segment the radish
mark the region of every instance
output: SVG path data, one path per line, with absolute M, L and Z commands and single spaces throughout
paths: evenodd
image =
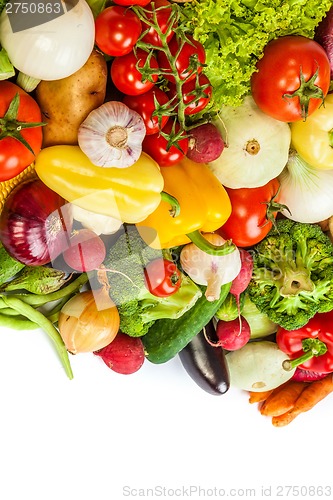
M 239 273 L 233 281 L 231 287 L 230 292 L 236 299 L 238 310 L 240 309 L 240 296 L 246 289 L 248 285 L 251 280 L 253 269 L 253 259 L 251 254 L 247 251 L 242 248 L 239 249 L 241 261 L 241 268 Z
M 245 345 L 250 340 L 250 336 L 251 332 L 249 324 L 245 318 L 240 317 L 234 320 L 225 322 L 226 321 L 218 320 L 216 327 L 216 333 L 219 340 L 217 344 L 215 344 L 229 351 L 234 351 L 239 349 Z
M 143 364 L 145 359 L 145 354 L 142 340 L 138 337 L 132 337 L 119 331 L 113 341 L 105 347 L 99 350 L 94 352 L 94 354 L 100 356 L 106 365 L 112 370 L 121 374 L 131 374 L 139 370 Z
M 230 321 L 224 321 L 220 320 L 217 322 L 216 331 L 219 341 L 216 345 L 222 346 L 225 349 L 231 351 L 239 349 L 245 345 L 250 340 L 251 332 L 250 326 L 246 319 L 240 315 L 240 296 L 246 289 L 252 277 L 253 265 L 253 259 L 250 253 L 240 247 L 241 268 L 239 273 L 233 281 L 229 292 L 235 297 L 238 311 L 238 318 Z
M 224 147 L 224 141 L 218 129 L 211 123 L 205 123 L 207 124 L 200 125 L 190 130 L 189 135 L 189 147 L 186 156 L 193 161 L 200 163 L 207 163 L 216 160 L 222 154 Z

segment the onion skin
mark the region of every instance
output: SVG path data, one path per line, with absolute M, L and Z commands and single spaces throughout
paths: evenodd
M 333 5 L 329 11 L 328 11 L 326 15 L 318 25 L 315 32 L 314 40 L 321 45 L 327 54 L 330 64 L 330 70 L 331 81 L 333 78 Z
M 32 266 L 48 264 L 60 254 L 67 246 L 72 224 L 71 213 L 65 200 L 49 188 L 38 179 L 33 179 L 18 185 L 10 194 L 6 200 L 0 218 L 0 240 L 9 254 L 23 264 Z

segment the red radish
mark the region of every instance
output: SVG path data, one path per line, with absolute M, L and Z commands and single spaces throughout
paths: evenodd
M 98 268 L 106 257 L 106 249 L 103 240 L 93 231 L 89 229 L 78 229 L 70 239 L 68 248 L 63 253 L 64 260 L 69 267 L 79 272 L 88 272 Z
M 231 351 L 237 350 L 244 346 L 250 339 L 250 326 L 245 318 L 238 318 L 231 321 L 226 322 L 221 320 L 218 321 L 216 327 L 216 333 L 219 340 L 216 346 L 220 346 L 224 349 Z
M 186 156 L 193 161 L 200 163 L 207 163 L 215 160 L 222 154 L 224 147 L 224 141 L 218 129 L 211 123 L 207 123 L 191 129 L 189 133 L 189 147 Z
M 253 259 L 251 254 L 247 251 L 242 248 L 239 248 L 240 255 L 241 261 L 241 270 L 237 276 L 232 282 L 230 293 L 235 296 L 238 307 L 239 305 L 239 300 L 241 293 L 245 291 L 251 279 L 253 270 Z
M 230 289 L 230 293 L 235 297 L 238 311 L 238 320 L 233 321 L 238 321 L 239 327 L 239 331 L 241 332 L 243 328 L 242 322 L 246 319 L 241 317 L 240 308 L 240 296 L 246 289 L 251 279 L 253 270 L 253 259 L 251 254 L 247 251 L 242 248 L 239 248 L 240 255 L 241 261 L 241 269 L 238 275 L 233 281 Z
M 112 370 L 121 374 L 132 374 L 139 370 L 143 364 L 145 359 L 144 347 L 142 341 L 139 337 L 131 337 L 119 331 L 113 341 L 105 347 L 99 350 L 94 352 L 94 354 L 100 356 L 106 365 Z

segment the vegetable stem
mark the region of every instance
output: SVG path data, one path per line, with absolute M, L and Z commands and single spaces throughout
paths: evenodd
M 190 233 L 187 233 L 187 237 L 201 250 L 205 252 L 210 255 L 215 255 L 217 256 L 222 255 L 226 255 L 232 253 L 236 249 L 235 245 L 228 241 L 222 245 L 214 245 L 207 240 L 198 230 L 197 230 Z
M 317 357 L 327 352 L 327 348 L 326 344 L 317 338 L 313 339 L 312 338 L 302 339 L 302 346 L 305 353 L 299 357 L 292 360 L 285 360 L 283 363 L 283 367 L 287 372 L 302 364 L 314 357 Z
M 32 322 L 36 324 L 45 331 L 54 344 L 63 366 L 69 379 L 73 379 L 73 375 L 67 351 L 62 339 L 57 329 L 53 325 L 43 314 L 24 302 L 18 298 L 13 296 L 5 296 L 7 297 L 2 297 L 7 306 L 12 308 Z
M 164 201 L 170 204 L 171 205 L 170 214 L 173 217 L 175 217 L 179 215 L 180 213 L 180 205 L 178 201 L 175 197 L 164 191 L 162 191 L 161 194 L 162 201 Z
M 29 93 L 33 91 L 37 86 L 41 80 L 30 76 L 25 74 L 21 72 L 19 72 L 16 81 L 17 85 L 21 87 L 24 90 Z

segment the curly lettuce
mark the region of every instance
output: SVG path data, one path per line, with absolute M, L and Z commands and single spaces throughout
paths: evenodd
M 240 105 L 243 99 L 250 91 L 250 79 L 256 67 L 256 61 L 262 57 L 264 48 L 269 41 L 280 36 L 295 34 L 313 38 L 315 28 L 328 11 L 332 5 L 332 0 L 194 0 L 186 3 L 182 9 L 184 25 L 193 32 L 194 38 L 200 41 L 205 46 L 207 67 L 205 71 L 213 86 L 214 105 L 218 107 L 225 105 L 235 106 Z

